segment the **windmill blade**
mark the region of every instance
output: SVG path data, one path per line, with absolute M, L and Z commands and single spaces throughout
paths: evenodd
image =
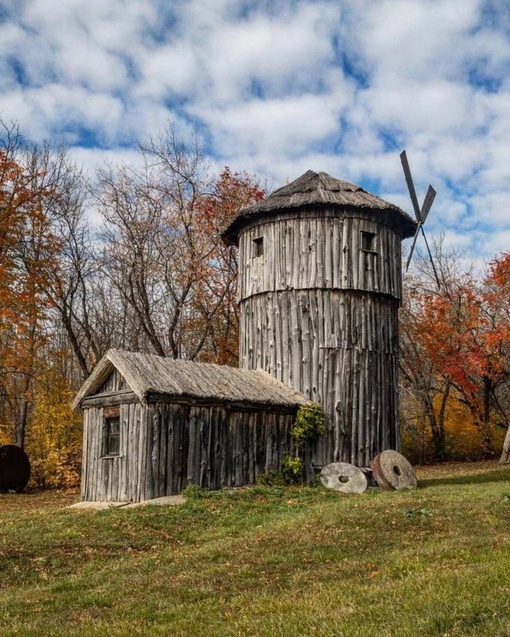
M 430 261 L 434 274 L 438 289 L 439 291 L 441 287 L 439 278 L 432 255 L 422 224 L 420 224 L 420 228 L 426 245 Z
M 417 220 L 420 221 L 421 219 L 420 208 L 418 202 L 414 185 L 405 149 L 400 155 L 400 157 L 404 173 L 410 196 L 413 207 Z
M 430 185 L 429 185 L 422 208 L 420 214 L 421 223 L 425 223 L 427 217 L 436 195 L 437 194 L 434 188 Z
M 421 219 L 418 223 L 416 231 L 413 240 L 411 248 L 408 259 L 406 265 L 406 271 L 407 273 L 410 263 L 414 250 L 421 227 L 422 229 L 422 224 Z

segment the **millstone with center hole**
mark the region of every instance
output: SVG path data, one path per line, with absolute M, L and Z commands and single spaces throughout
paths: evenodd
M 321 471 L 320 478 L 322 484 L 328 488 L 336 490 L 345 493 L 363 493 L 367 487 L 367 480 L 364 473 L 354 465 L 343 462 L 337 462 L 326 465 Z
M 417 487 L 417 479 L 413 467 L 403 455 L 393 450 L 386 450 L 379 454 L 372 460 L 371 465 L 374 477 L 380 487 L 387 490 L 413 488 Z
M 21 492 L 26 486 L 29 480 L 31 469 L 29 460 L 27 454 L 19 447 L 15 445 L 5 445 L 0 447 L 0 492 L 12 491 Z

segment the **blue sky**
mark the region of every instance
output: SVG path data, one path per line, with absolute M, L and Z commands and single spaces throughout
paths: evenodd
M 23 133 L 35 142 L 47 139 L 67 141 L 77 161 L 91 169 L 108 161 L 133 161 L 136 141 L 160 134 L 171 121 L 184 136 L 197 125 L 204 135 L 213 171 L 225 166 L 254 173 L 277 187 L 311 169 L 359 184 L 412 212 L 399 160 L 400 149 L 407 149 L 420 200 L 429 182 L 439 191 L 427 224 L 429 235 L 444 233 L 446 244 L 465 251 L 468 258 L 487 259 L 510 248 L 510 1 L 503 0 L 0 0 L 0 114 L 4 121 L 17 120 Z

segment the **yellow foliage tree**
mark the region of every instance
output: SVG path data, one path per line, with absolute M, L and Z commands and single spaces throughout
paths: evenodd
M 27 436 L 26 450 L 31 460 L 33 484 L 40 487 L 71 488 L 78 486 L 80 478 L 81 448 L 82 427 L 80 414 L 74 413 L 71 409 L 71 402 L 75 393 L 67 379 L 63 375 L 59 366 L 55 365 L 46 369 L 38 378 L 35 388 L 31 427 Z

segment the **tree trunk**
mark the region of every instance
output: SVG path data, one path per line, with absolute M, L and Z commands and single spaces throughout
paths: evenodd
M 487 376 L 483 376 L 483 413 L 482 428 L 483 443 L 486 455 L 490 457 L 494 456 L 495 451 L 491 428 L 490 417 L 490 398 L 492 390 L 492 380 Z
M 500 464 L 510 464 L 510 426 L 508 427 L 504 442 L 502 454 L 500 460 Z
M 22 449 L 24 449 L 25 440 L 27 423 L 28 415 L 28 409 L 29 403 L 25 398 L 22 403 L 18 421 L 16 429 L 16 444 Z

